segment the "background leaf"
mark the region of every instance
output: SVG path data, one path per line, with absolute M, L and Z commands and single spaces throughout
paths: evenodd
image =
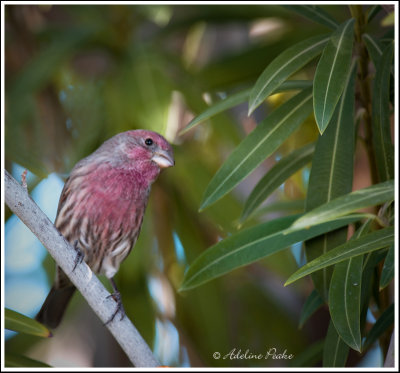
M 324 304 L 324 301 L 316 290 L 314 289 L 308 297 L 302 309 L 299 321 L 299 328 L 301 328 L 304 324 L 319 307 Z
M 328 13 L 326 12 L 320 7 L 316 5 L 284 5 L 285 8 L 293 11 L 315 22 L 319 23 L 332 29 L 337 29 L 338 25 L 337 21 Z
M 373 344 L 394 322 L 394 304 L 391 304 L 382 314 L 379 318 L 375 323 L 372 328 L 369 332 L 363 344 L 363 350 L 365 350 Z
M 9 353 L 5 353 L 5 358 L 4 363 L 5 367 L 13 368 L 36 367 L 51 367 L 51 366 L 47 364 L 37 360 L 29 358 L 25 356 L 14 354 Z
M 35 320 L 28 317 L 10 309 L 6 308 L 5 311 L 5 328 L 11 330 L 18 332 L 34 335 L 42 337 L 51 337 L 52 335 L 50 331 L 43 325 Z
M 320 133 L 324 132 L 328 125 L 334 112 L 339 99 L 343 91 L 347 77 L 351 67 L 351 62 L 353 42 L 353 37 L 354 19 L 350 19 L 342 24 L 332 35 L 322 54 L 317 67 L 314 78 L 313 100 L 315 117 Z

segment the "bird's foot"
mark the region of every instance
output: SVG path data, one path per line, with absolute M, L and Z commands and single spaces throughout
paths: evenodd
M 84 254 L 80 249 L 78 246 L 78 240 L 75 240 L 73 247 L 74 248 L 76 252 L 76 256 L 74 262 L 74 266 L 72 272 L 74 272 L 78 264 L 82 263 L 82 262 L 84 258 Z
M 113 321 L 115 317 L 118 313 L 121 313 L 120 322 L 125 316 L 125 311 L 122 302 L 120 293 L 117 291 L 108 296 L 107 298 L 112 298 L 116 301 L 117 305 L 117 306 L 114 313 L 113 314 L 110 318 L 104 325 L 106 325 Z

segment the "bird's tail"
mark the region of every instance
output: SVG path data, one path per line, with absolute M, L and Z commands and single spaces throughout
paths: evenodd
M 45 301 L 35 319 L 45 325 L 51 328 L 56 328 L 61 321 L 68 304 L 73 294 L 76 289 L 74 285 L 70 285 L 65 287 L 59 288 L 52 287 Z

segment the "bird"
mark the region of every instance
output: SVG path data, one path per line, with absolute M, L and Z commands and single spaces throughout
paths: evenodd
M 138 129 L 119 133 L 107 140 L 95 151 L 75 164 L 66 181 L 60 196 L 55 222 L 55 226 L 59 231 L 73 246 L 77 252 L 74 269 L 83 259 L 94 273 L 103 275 L 110 280 L 113 290 L 111 295 L 117 304 L 114 314 L 106 323 L 112 322 L 117 313 L 121 312 L 121 320 L 125 315 L 120 293 L 115 283 L 114 277 L 118 270 L 122 261 L 128 256 L 138 239 L 152 184 L 157 178 L 162 170 L 175 165 L 174 155 L 172 147 L 163 136 L 153 131 Z M 59 266 L 56 266 L 55 280 L 51 289 L 35 319 L 53 330 L 59 325 L 69 302 L 76 289 L 68 277 Z

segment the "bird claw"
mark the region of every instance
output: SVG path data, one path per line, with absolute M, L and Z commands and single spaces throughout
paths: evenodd
M 76 252 L 76 256 L 74 262 L 74 266 L 72 272 L 74 272 L 78 264 L 81 264 L 84 258 L 84 254 L 80 249 L 78 246 L 78 240 L 75 240 L 73 247 L 74 248 Z
M 112 322 L 119 311 L 121 313 L 120 322 L 125 316 L 125 311 L 122 303 L 121 296 L 119 292 L 115 292 L 106 297 L 108 298 L 107 299 L 111 297 L 112 298 L 116 301 L 117 305 L 115 312 L 113 314 L 108 321 L 104 324 L 105 326 Z

